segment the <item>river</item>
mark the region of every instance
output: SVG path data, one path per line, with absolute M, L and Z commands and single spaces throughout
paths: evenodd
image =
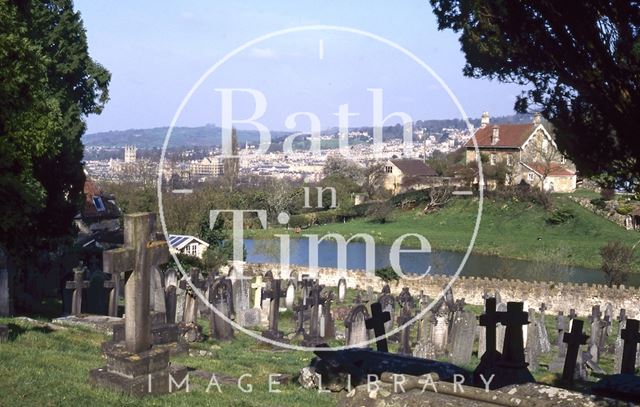
M 560 266 L 539 261 L 517 260 L 488 255 L 481 255 L 472 253 L 461 272 L 460 276 L 518 279 L 525 281 L 549 281 L 583 283 L 605 283 L 604 274 L 597 269 L 569 266 Z M 453 275 L 459 267 L 464 254 L 456 252 L 434 250 L 433 253 L 403 253 L 400 257 L 400 265 L 404 273 L 422 274 L 431 266 L 430 274 Z M 278 239 L 268 240 L 245 239 L 246 260 L 251 263 L 279 263 L 279 243 Z M 291 239 L 290 248 L 290 264 L 307 266 L 309 262 L 309 239 Z M 351 242 L 347 249 L 347 269 L 365 269 L 365 242 Z M 318 260 L 319 267 L 337 267 L 336 243 L 332 239 L 320 242 Z M 389 245 L 375 245 L 375 269 L 389 266 Z M 627 285 L 640 286 L 640 274 L 632 274 Z

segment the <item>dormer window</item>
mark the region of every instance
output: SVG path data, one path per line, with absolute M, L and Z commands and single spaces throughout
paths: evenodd
M 93 196 L 93 198 L 92 199 L 95 207 L 98 212 L 104 212 L 106 209 L 101 197 L 97 196 Z
M 561 155 L 560 158 L 560 162 L 561 164 L 565 164 L 566 162 L 566 157 L 563 155 Z
M 388 173 L 392 173 L 393 169 L 392 166 L 385 166 L 385 172 Z

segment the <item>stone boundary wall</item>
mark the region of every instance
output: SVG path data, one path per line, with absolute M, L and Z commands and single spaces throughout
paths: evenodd
M 640 318 L 640 288 L 620 286 L 609 287 L 601 284 L 583 284 L 548 282 L 535 282 L 516 280 L 507 280 L 491 278 L 459 277 L 452 286 L 454 298 L 464 298 L 467 304 L 484 305 L 482 296 L 485 291 L 492 294 L 498 290 L 503 301 L 525 301 L 525 310 L 531 307 L 537 310 L 541 304 L 545 303 L 548 313 L 556 314 L 560 310 L 567 314 L 572 307 L 579 316 L 585 317 L 591 314 L 591 307 L 598 304 L 604 312 L 605 303 L 611 302 L 616 318 L 620 309 L 624 308 L 629 318 Z M 376 292 L 380 292 L 385 283 L 382 279 L 369 275 L 363 270 L 349 270 L 345 273 L 333 268 L 319 268 L 317 274 L 311 273 L 307 267 L 291 265 L 291 276 L 282 276 L 286 278 L 292 277 L 298 279 L 304 274 L 308 274 L 314 278 L 319 278 L 321 284 L 331 287 L 336 287 L 340 278 L 344 276 L 348 288 L 359 288 L 365 291 L 369 285 Z M 393 294 L 399 294 L 403 287 L 408 287 L 412 295 L 418 295 L 422 289 L 426 295 L 435 298 L 450 280 L 450 276 L 440 275 L 431 275 L 421 279 L 396 281 L 389 284 Z M 272 271 L 276 277 L 280 277 L 279 264 L 246 264 L 247 271 L 264 273 L 268 270 Z
M 616 212 L 613 208 L 606 209 L 601 209 L 592 204 L 589 198 L 570 197 L 572 200 L 584 208 L 591 211 L 596 214 L 628 230 L 633 230 L 633 224 L 631 216 L 627 215 L 622 215 Z

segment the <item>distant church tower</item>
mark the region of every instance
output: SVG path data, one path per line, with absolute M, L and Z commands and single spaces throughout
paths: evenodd
M 124 156 L 124 162 L 127 163 L 133 163 L 136 161 L 136 157 L 137 149 L 135 146 L 131 146 L 127 145 L 126 147 L 125 145 Z

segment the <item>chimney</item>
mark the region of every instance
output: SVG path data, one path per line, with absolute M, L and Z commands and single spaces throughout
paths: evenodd
M 499 139 L 499 127 L 496 125 L 494 125 L 492 129 L 491 144 L 494 145 L 498 143 Z
M 481 126 L 479 127 L 483 128 L 487 126 L 490 122 L 490 117 L 488 112 L 483 112 L 481 118 Z
M 534 126 L 535 124 L 536 126 L 541 124 L 541 114 L 538 112 L 537 111 L 534 115 L 533 122 Z

